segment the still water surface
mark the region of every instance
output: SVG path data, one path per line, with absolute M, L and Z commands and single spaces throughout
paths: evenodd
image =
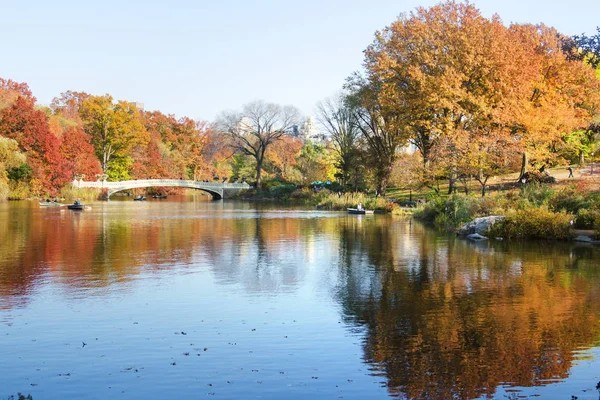
M 341 213 L 285 209 L 230 202 L 211 202 L 200 196 L 147 202 L 117 201 L 92 203 L 92 210 L 74 212 L 62 209 L 40 209 L 35 202 L 0 203 L 0 400 L 21 392 L 35 399 L 128 399 L 213 397 L 227 399 L 383 399 L 388 397 L 447 399 L 531 397 L 597 399 L 596 384 L 600 379 L 600 250 L 595 246 L 555 243 L 472 243 L 430 230 L 412 221 L 384 216 L 351 216 Z

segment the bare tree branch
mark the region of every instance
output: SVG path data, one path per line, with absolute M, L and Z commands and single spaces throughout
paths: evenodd
M 256 160 L 256 183 L 258 188 L 261 182 L 262 166 L 266 150 L 271 144 L 280 139 L 283 135 L 291 133 L 292 129 L 300 121 L 300 113 L 295 107 L 289 106 L 282 107 L 276 104 L 257 101 L 245 104 L 241 112 L 226 112 L 221 115 L 216 127 L 231 138 L 231 147 L 237 152 L 251 156 Z

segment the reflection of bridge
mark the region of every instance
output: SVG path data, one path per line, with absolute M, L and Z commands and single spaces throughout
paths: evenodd
M 136 188 L 157 187 L 175 187 L 190 188 L 204 191 L 210 193 L 215 200 L 229 197 L 243 190 L 251 188 L 247 183 L 232 183 L 206 182 L 190 180 L 166 179 L 156 179 L 136 180 L 120 181 L 116 182 L 98 181 L 91 182 L 75 179 L 72 184 L 74 188 L 87 188 L 108 189 L 107 198 L 117 192 Z

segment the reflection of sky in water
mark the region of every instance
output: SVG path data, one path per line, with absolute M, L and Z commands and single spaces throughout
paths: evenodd
M 471 341 L 483 341 L 482 352 L 493 358 L 496 354 L 478 333 L 490 333 L 488 323 L 498 324 L 491 333 L 508 335 L 502 313 L 514 314 L 516 335 L 542 328 L 558 353 L 575 348 L 566 361 L 576 360 L 561 379 L 539 379 L 537 387 L 515 387 L 509 379 L 498 380 L 494 398 L 516 394 L 596 398 L 594 389 L 600 369 L 597 344 L 597 328 L 583 324 L 598 319 L 600 297 L 596 264 L 598 249 L 559 244 L 470 243 L 424 229 L 421 225 L 382 216 L 357 217 L 335 212 L 281 209 L 226 202 L 113 202 L 92 204 L 92 211 L 76 214 L 23 207 L 23 203 L 0 204 L 0 233 L 10 240 L 0 243 L 0 356 L 0 399 L 19 392 L 32 394 L 34 398 L 159 398 L 214 395 L 224 398 L 383 398 L 419 387 L 416 365 L 398 363 L 408 354 L 408 362 L 428 362 L 413 351 L 431 356 L 430 374 L 455 380 L 464 367 L 452 364 L 454 356 L 473 357 L 477 348 Z M 589 317 L 573 319 L 573 330 L 563 329 L 564 322 L 583 309 Z M 446 350 L 434 350 L 441 339 L 450 341 Z M 514 336 L 515 343 L 527 343 L 527 337 Z

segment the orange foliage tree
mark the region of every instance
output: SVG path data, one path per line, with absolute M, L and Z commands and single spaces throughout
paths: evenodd
M 474 147 L 463 154 L 470 155 L 478 162 L 469 161 L 473 165 L 481 161 L 480 153 L 496 142 L 496 152 L 514 151 L 514 144 L 518 144 L 524 154 L 535 154 L 533 161 L 539 165 L 546 165 L 555 161 L 551 154 L 564 133 L 586 124 L 590 117 L 590 103 L 597 103 L 598 85 L 591 68 L 580 61 L 570 61 L 561 50 L 561 38 L 555 30 L 543 26 L 519 25 L 505 27 L 499 17 L 484 18 L 472 4 L 448 1 L 427 9 L 421 8 L 410 14 L 406 14 L 377 34 L 374 42 L 365 52 L 366 79 L 374 89 L 368 93 L 380 110 L 391 110 L 376 120 L 386 122 L 385 115 L 396 115 L 398 123 L 407 129 L 410 139 L 420 151 L 427 168 L 437 141 L 442 139 L 457 149 L 454 160 L 449 160 L 445 171 L 452 184 L 458 174 L 458 149 L 462 144 L 478 142 L 480 150 L 473 151 Z
M 272 146 L 269 147 L 266 154 L 266 159 L 273 168 L 275 173 L 284 179 L 291 181 L 293 180 L 293 168 L 298 162 L 298 154 L 303 145 L 300 139 L 290 136 L 285 135 L 278 141 L 274 142 Z

